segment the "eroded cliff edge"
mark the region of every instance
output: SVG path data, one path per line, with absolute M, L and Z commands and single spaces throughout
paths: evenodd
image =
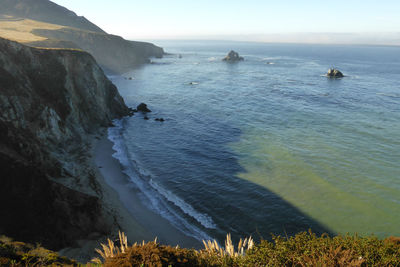
M 74 240 L 86 237 L 94 232 L 106 235 L 111 226 L 105 218 L 107 214 L 102 214 L 101 190 L 97 186 L 89 165 L 85 164 L 91 135 L 103 127 L 110 126 L 112 119 L 128 115 L 128 109 L 116 88 L 106 77 L 92 56 L 86 52 L 60 49 L 38 49 L 25 46 L 15 42 L 0 38 L 0 166 L 1 170 L 0 183 L 0 232 L 20 240 L 41 243 L 49 248 L 58 249 L 72 244 Z

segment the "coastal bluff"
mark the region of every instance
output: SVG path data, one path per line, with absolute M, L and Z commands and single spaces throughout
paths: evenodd
M 0 233 L 24 241 L 38 242 L 52 249 L 58 249 L 70 245 L 76 240 L 84 238 L 91 234 L 108 234 L 112 223 L 102 209 L 102 193 L 90 164 L 87 164 L 91 138 L 102 128 L 110 126 L 113 119 L 128 115 L 129 111 L 117 89 L 107 78 L 100 67 L 89 53 L 83 51 L 67 49 L 39 49 L 26 46 L 19 43 L 0 38 L 0 166 L 1 170 L 0 183 L 0 209 L 1 213 Z
M 103 70 L 110 74 L 121 74 L 129 71 L 136 66 L 145 63 L 150 63 L 150 58 L 154 57 L 159 58 L 163 56 L 164 52 L 163 48 L 157 46 L 152 43 L 126 40 L 119 36 L 109 34 L 82 16 L 78 16 L 73 12 L 48 0 L 0 0 L 0 37 L 19 42 L 32 47 L 51 48 L 62 48 L 79 49 L 89 52 L 96 60 Z

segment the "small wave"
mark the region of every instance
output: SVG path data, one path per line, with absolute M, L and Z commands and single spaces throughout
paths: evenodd
M 400 94 L 392 93 L 375 93 L 378 95 L 390 97 L 395 98 L 400 98 Z
M 210 57 L 206 60 L 213 62 L 211 61 L 217 61 L 217 58 L 215 57 Z
M 180 231 L 199 240 L 199 241 L 213 239 L 203 231 L 194 225 L 190 223 L 183 217 L 177 213 L 170 203 L 171 203 L 185 214 L 193 218 L 204 227 L 210 229 L 216 229 L 216 226 L 212 219 L 208 215 L 198 212 L 189 204 L 174 194 L 157 183 L 153 181 L 150 174 L 139 166 L 138 162 L 129 158 L 127 150 L 122 137 L 124 119 L 113 121 L 114 127 L 108 129 L 108 139 L 114 143 L 113 148 L 116 152 L 112 156 L 119 161 L 123 168 L 123 172 L 129 177 L 133 184 L 135 186 L 139 189 L 145 199 L 143 203 L 145 205 L 156 212 L 169 221 Z
M 150 61 L 150 64 L 155 65 L 170 65 L 174 63 L 171 62 L 164 62 L 154 61 Z
M 216 229 L 216 226 L 212 220 L 208 215 L 202 214 L 198 212 L 190 205 L 174 194 L 158 185 L 158 184 L 151 179 L 150 181 L 150 185 L 168 200 L 175 204 L 177 206 L 186 214 L 192 217 L 205 227 L 209 229 Z

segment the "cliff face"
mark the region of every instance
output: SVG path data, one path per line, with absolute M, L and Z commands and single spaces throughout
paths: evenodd
M 103 68 L 108 71 L 118 73 L 123 73 L 129 71 L 135 65 L 149 62 L 149 57 L 162 57 L 164 53 L 163 49 L 152 44 L 151 43 L 127 41 L 120 37 L 115 35 L 105 34 L 78 30 L 70 28 L 64 28 L 57 30 L 50 30 L 38 29 L 33 31 L 34 34 L 48 38 L 51 40 L 66 40 L 75 44 L 82 49 L 92 54 Z M 49 46 L 44 42 L 43 42 L 29 44 L 31 45 L 40 46 Z
M 129 114 L 128 110 L 116 88 L 106 77 L 91 55 L 83 51 L 40 49 L 32 48 L 0 38 L 0 185 L 0 233 L 24 240 L 41 243 L 52 248 L 59 248 L 70 244 L 73 240 L 84 237 L 93 232 L 108 232 L 108 226 L 103 223 L 99 198 L 101 194 L 98 190 L 90 169 L 85 164 L 86 153 L 90 134 L 96 132 L 101 126 L 109 126 L 112 119 Z M 81 191 L 79 185 L 88 183 L 93 190 Z

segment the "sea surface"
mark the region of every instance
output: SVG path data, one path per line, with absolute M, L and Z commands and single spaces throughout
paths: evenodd
M 201 41 L 157 41 L 157 45 L 161 46 L 170 54 L 123 75 L 110 77 L 129 106 L 134 107 L 144 101 L 152 111 L 146 121 L 141 113 L 115 122 L 116 127 L 109 128 L 109 138 L 115 143 L 116 155 L 135 188 L 140 189 L 140 196 L 144 204 L 167 219 L 181 231 L 200 240 L 214 238 L 222 241 L 228 232 L 236 239 L 248 236 L 267 239 L 273 234 L 292 235 L 299 231 L 311 229 L 317 233 L 343 234 L 347 233 L 372 234 L 381 237 L 400 234 L 400 47 L 370 46 L 309 45 Z M 236 63 L 228 63 L 221 60 L 233 48 L 246 60 Z M 324 75 L 330 67 L 338 68 L 347 76 L 341 79 L 328 79 Z M 155 118 L 165 118 L 164 122 L 155 121 Z

